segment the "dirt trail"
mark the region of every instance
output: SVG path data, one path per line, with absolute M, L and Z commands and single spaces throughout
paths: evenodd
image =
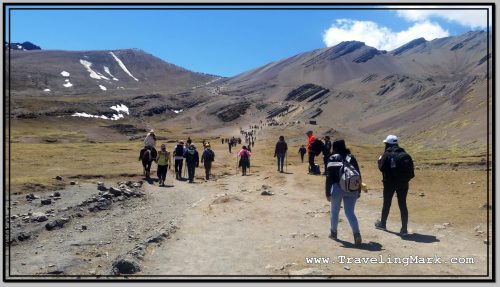
M 379 217 L 382 200 L 380 190 L 372 190 L 362 195 L 356 206 L 356 211 L 364 242 L 361 248 L 354 247 L 352 233 L 342 210 L 340 217 L 342 221 L 339 225 L 339 241 L 328 239 L 330 223 L 330 205 L 325 198 L 323 189 L 324 177 L 307 175 L 307 163 L 288 165 L 288 173 L 280 174 L 268 160 L 260 156 L 258 144 L 254 149 L 253 166 L 249 176 L 243 177 L 235 169 L 232 157 L 227 151 L 219 152 L 215 169 L 227 168 L 229 174 L 196 186 L 204 193 L 203 199 L 193 208 L 186 211 L 179 229 L 172 237 L 160 245 L 150 247 L 145 258 L 141 275 L 160 275 L 173 276 L 205 275 L 209 276 L 226 275 L 242 276 L 247 275 L 318 275 L 328 276 L 379 275 L 427 276 L 486 275 L 487 245 L 479 238 L 451 224 L 413 222 L 410 205 L 410 236 L 404 241 L 396 232 L 400 229 L 399 211 L 395 202 L 392 208 L 387 231 L 375 230 L 373 223 Z M 389 262 L 396 257 L 442 257 L 433 264 L 379 264 L 342 261 L 341 256 L 363 258 L 377 258 L 373 260 Z M 451 264 L 452 257 L 473 258 L 475 264 Z M 331 263 L 311 264 L 306 262 L 306 257 L 328 258 Z M 268 185 L 274 196 L 262 196 L 263 185 Z

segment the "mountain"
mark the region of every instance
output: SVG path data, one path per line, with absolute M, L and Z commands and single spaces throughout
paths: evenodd
M 18 43 L 11 43 L 10 45 L 7 43 L 5 43 L 5 47 L 6 49 L 15 50 L 27 51 L 28 50 L 41 50 L 41 47 L 38 46 L 32 43 L 27 41 L 28 42 Z
M 259 67 L 230 78 L 225 78 L 193 72 L 165 62 L 151 55 L 136 49 L 105 51 L 11 51 L 11 96 L 12 116 L 20 118 L 70 116 L 77 112 L 112 117 L 111 107 L 120 104 L 126 105 L 131 117 L 161 123 L 197 126 L 198 130 L 205 130 L 208 122 L 211 130 L 228 126 L 240 126 L 268 119 L 273 119 L 288 125 L 316 120 L 318 133 L 330 132 L 368 143 L 378 143 L 390 132 L 421 146 L 486 146 L 487 124 L 488 82 L 491 78 L 491 67 L 487 70 L 488 58 L 487 43 L 492 37 L 481 31 L 429 41 L 419 38 L 391 51 L 382 51 L 358 41 L 343 42 L 335 46 L 306 52 Z

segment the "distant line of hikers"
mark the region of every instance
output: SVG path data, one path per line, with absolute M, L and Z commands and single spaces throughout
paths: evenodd
M 323 153 L 324 171 L 322 175 L 326 175 L 325 186 L 325 194 L 327 199 L 331 204 L 331 217 L 330 238 L 337 240 L 337 229 L 341 205 L 343 201 L 345 214 L 353 232 L 355 245 L 360 245 L 362 240 L 355 210 L 356 201 L 360 197 L 363 186 L 360 168 L 356 159 L 347 147 L 343 139 L 336 139 L 332 143 L 329 136 L 324 136 L 324 142 L 316 138 L 312 131 L 307 131 L 307 147 L 302 145 L 298 151 L 304 163 L 304 154 L 308 154 L 308 166 L 309 174 L 321 175 L 319 164 L 315 164 L 315 157 Z M 383 182 L 383 203 L 381 219 L 375 222 L 375 228 L 385 230 L 393 196 L 396 192 L 401 215 L 402 226 L 399 234 L 403 237 L 408 236 L 408 211 L 406 202 L 409 186 L 409 182 L 414 176 L 414 167 L 412 158 L 405 150 L 398 145 L 398 138 L 394 135 L 390 135 L 384 140 L 385 148 L 383 153 L 378 160 L 378 167 L 382 174 Z M 189 138 L 186 143 L 179 141 L 173 151 L 176 179 L 182 180 L 182 171 L 184 158 L 186 162 L 189 183 L 193 183 L 195 172 L 195 168 L 199 166 L 199 154 Z M 140 159 L 145 149 L 150 149 L 158 165 L 158 176 L 160 185 L 164 185 L 167 171 L 170 167 L 170 154 L 163 143 L 158 154 L 155 149 L 156 138 L 152 129 L 144 141 L 144 148 L 141 152 Z M 288 146 L 283 136 L 280 136 L 275 146 L 274 156 L 277 160 L 278 172 L 283 173 L 287 158 Z M 211 150 L 210 143 L 204 140 L 201 161 L 204 165 L 206 181 L 210 179 L 212 162 L 215 161 L 215 152 Z M 242 175 L 246 176 L 250 165 L 251 150 L 249 146 L 243 146 L 237 155 L 238 165 L 242 170 Z M 228 142 L 230 147 L 241 141 L 233 137 L 229 139 L 222 139 L 222 143 Z M 254 130 L 252 130 L 251 135 L 255 137 Z M 242 134 L 246 133 L 241 129 Z

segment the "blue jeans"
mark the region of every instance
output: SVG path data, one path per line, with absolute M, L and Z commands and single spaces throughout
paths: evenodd
M 191 183 L 194 179 L 195 173 L 195 163 L 187 163 L 188 178 Z
M 285 158 L 285 154 L 277 154 L 277 159 L 278 169 L 279 171 L 283 171 L 283 167 Z
M 357 218 L 354 211 L 357 198 L 357 194 L 345 194 L 338 183 L 334 183 L 332 187 L 331 196 L 331 232 L 337 232 L 341 202 L 344 201 L 344 208 L 345 214 L 353 232 L 353 234 L 360 232 Z

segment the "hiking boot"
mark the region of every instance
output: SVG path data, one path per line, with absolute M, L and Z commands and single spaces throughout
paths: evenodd
M 360 233 L 358 232 L 359 233 L 355 233 L 354 236 L 354 243 L 356 246 L 360 246 L 362 242 L 362 239 Z
M 407 229 L 405 228 L 401 228 L 400 232 L 400 236 L 403 237 L 405 237 L 409 235 Z
M 336 240 L 337 238 L 337 232 L 331 231 L 329 237 L 331 239 Z
M 379 220 L 376 223 L 375 221 L 375 225 L 376 229 L 385 230 L 386 230 L 386 224 L 383 222 Z

